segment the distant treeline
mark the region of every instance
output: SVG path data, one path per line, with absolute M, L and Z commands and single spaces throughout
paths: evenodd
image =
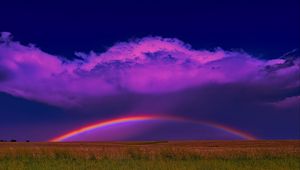
M 17 142 L 17 140 L 13 139 L 9 140 L 0 140 L 0 142 Z M 30 140 L 26 140 L 25 142 L 30 142 Z

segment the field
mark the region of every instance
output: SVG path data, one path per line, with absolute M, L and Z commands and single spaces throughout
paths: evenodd
M 230 170 L 239 169 L 265 169 L 269 170 L 286 169 L 300 169 L 300 140 L 294 141 L 170 141 L 126 142 L 117 142 L 65 143 L 38 143 L 0 142 L 0 170 L 15 170 L 24 169 L 33 170 L 46 169 L 50 170 L 61 169 L 66 170 L 89 169 L 93 169 L 149 170 L 161 170 L 159 169 L 180 170 L 213 169 L 226 169 Z

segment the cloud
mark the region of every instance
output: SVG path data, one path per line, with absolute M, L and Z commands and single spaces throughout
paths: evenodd
M 298 109 L 298 113 L 300 110 L 300 96 L 294 96 L 285 98 L 282 100 L 281 100 L 270 104 L 274 104 L 273 105 L 278 107 L 279 108 L 291 108 L 289 109 L 293 108 Z
M 0 42 L 5 43 L 7 43 L 11 41 L 12 37 L 11 33 L 7 32 L 1 32 L 0 41 Z
M 2 33 L 0 40 L 0 93 L 5 93 L 21 98 L 54 106 L 58 107 L 67 113 L 54 114 L 61 120 L 59 127 L 77 125 L 83 122 L 87 123 L 111 117 L 137 113 L 146 114 L 169 114 L 187 117 L 197 120 L 209 120 L 231 126 L 251 133 L 259 138 L 269 139 L 273 138 L 278 139 L 299 138 L 299 128 L 300 64 L 299 54 L 293 51 L 275 59 L 270 60 L 258 58 L 242 51 L 226 51 L 220 48 L 212 50 L 198 50 L 176 39 L 156 37 L 150 37 L 117 43 L 102 53 L 92 52 L 88 53 L 76 52 L 73 60 L 68 60 L 63 57 L 47 53 L 32 45 L 25 45 L 12 40 L 10 33 Z M 39 113 L 24 112 L 22 108 L 20 115 L 26 114 L 30 117 L 36 117 L 43 109 L 38 110 Z M 11 114 L 1 115 L 15 120 L 16 115 Z M 51 111 L 43 122 L 47 122 L 49 116 L 54 115 Z M 28 121 L 23 126 L 28 127 Z
M 258 59 L 244 52 L 238 51 L 226 51 L 219 48 L 212 51 L 192 49 L 190 45 L 184 43 L 176 39 L 156 37 L 147 37 L 127 42 L 117 43 L 105 52 L 101 53 L 91 52 L 88 54 L 77 52 L 76 55 L 82 59 L 66 60 L 65 58 L 49 54 L 36 47 L 28 45 L 23 45 L 18 42 L 12 41 L 9 33 L 2 33 L 0 48 L 0 91 L 16 96 L 57 106 L 67 108 L 78 107 L 87 101 L 96 100 L 100 101 L 109 96 L 116 96 L 126 94 L 153 95 L 173 93 L 187 89 L 203 87 L 213 84 L 223 85 L 236 83 L 249 84 L 255 84 L 262 87 L 272 87 L 273 83 L 283 89 L 294 86 L 298 87 L 297 78 L 299 71 L 299 59 L 288 60 L 284 58 L 269 60 Z

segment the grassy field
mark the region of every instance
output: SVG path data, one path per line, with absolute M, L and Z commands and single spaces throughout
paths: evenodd
M 177 170 L 220 169 L 236 170 L 241 169 L 247 169 L 251 170 L 258 169 L 275 170 L 280 169 L 300 169 L 300 140 L 296 141 L 177 141 L 170 142 L 166 141 L 142 142 L 105 142 L 81 143 L 0 143 L 0 170 L 7 170 L 32 169 L 37 170 L 44 169 L 53 170 L 58 169 L 60 170 L 94 169 L 146 170 L 158 170 L 162 169 Z

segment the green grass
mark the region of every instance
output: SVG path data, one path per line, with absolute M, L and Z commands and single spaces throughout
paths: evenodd
M 195 141 L 191 142 L 142 142 L 96 143 L 0 143 L 0 170 L 78 170 L 96 170 L 98 169 L 109 170 L 196 170 L 203 169 L 208 170 L 212 169 L 221 170 L 238 170 L 242 169 L 255 170 L 280 170 L 289 169 L 296 170 L 300 169 L 300 145 L 299 141 L 234 141 L 230 142 L 222 141 Z

